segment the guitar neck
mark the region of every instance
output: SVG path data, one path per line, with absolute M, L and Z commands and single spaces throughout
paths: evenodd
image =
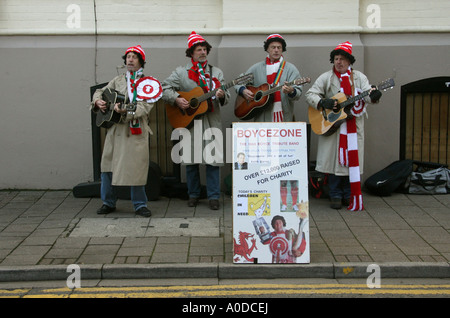
M 272 88 L 268 90 L 263 92 L 262 96 L 264 96 L 272 94 L 277 91 L 282 89 L 283 85 L 280 86 L 277 86 Z M 289 82 L 285 84 L 284 85 L 290 86 L 294 84 L 295 80 L 290 82 Z
M 340 104 L 341 108 L 344 108 L 367 96 L 370 92 L 370 90 L 369 90 L 362 92 L 362 93 L 348 99 L 342 103 Z
M 369 89 L 356 96 L 349 98 L 345 101 L 341 103 L 340 104 L 341 108 L 344 108 L 367 96 L 370 93 L 371 89 Z M 390 88 L 393 88 L 395 84 L 393 79 L 391 78 L 380 83 L 376 86 L 378 90 L 386 90 Z
M 235 85 L 236 85 L 236 80 L 234 80 L 230 82 L 220 86 L 220 87 L 213 90 L 197 98 L 200 103 L 214 96 L 219 89 L 225 90 Z

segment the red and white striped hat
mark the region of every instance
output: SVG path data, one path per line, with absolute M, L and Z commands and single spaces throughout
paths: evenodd
M 266 40 L 266 41 L 274 38 L 279 38 L 283 40 L 285 39 L 279 34 L 272 34 L 268 36 Z
M 269 45 L 273 42 L 278 42 L 282 44 L 282 51 L 285 52 L 286 50 L 286 42 L 284 38 L 279 34 L 275 33 L 268 36 L 264 42 L 264 50 L 267 51 Z
M 349 41 L 345 41 L 347 42 L 344 42 L 338 45 L 335 49 L 335 50 L 339 50 L 339 49 L 344 51 L 350 54 L 351 56 L 352 54 L 352 43 L 349 42 Z
M 198 34 L 194 31 L 192 31 L 192 32 L 188 38 L 188 48 L 190 48 L 194 45 L 198 43 L 206 42 L 206 41 L 202 36 Z
M 126 50 L 125 55 L 126 55 L 130 52 L 136 52 L 140 54 L 144 62 L 145 62 L 145 52 L 140 45 L 136 45 L 138 46 L 130 47 Z

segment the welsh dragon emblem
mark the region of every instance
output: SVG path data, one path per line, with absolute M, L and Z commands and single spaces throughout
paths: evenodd
M 254 249 L 257 249 L 256 244 L 256 239 L 253 238 L 254 235 L 249 233 L 239 231 L 239 240 L 238 238 L 239 244 L 234 237 L 233 239 L 234 243 L 234 255 L 236 256 L 234 259 L 235 262 L 239 261 L 240 257 L 244 257 L 247 261 L 252 262 L 254 261 L 254 258 L 249 258 L 251 254 Z M 247 241 L 249 238 L 251 238 L 251 242 L 252 244 L 250 248 Z

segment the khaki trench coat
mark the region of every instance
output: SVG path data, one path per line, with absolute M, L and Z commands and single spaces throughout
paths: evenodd
M 207 164 L 215 166 L 222 166 L 224 163 L 224 134 L 221 121 L 220 106 L 226 105 L 230 97 L 228 90 L 224 90 L 225 96 L 223 104 L 216 98 L 212 99 L 213 106 L 213 110 L 195 118 L 194 123 L 189 129 L 190 141 L 190 157 L 186 160 L 182 157 L 181 163 L 186 165 L 195 164 Z M 174 107 L 178 107 L 174 102 L 179 95 L 177 91 L 188 92 L 199 85 L 188 77 L 188 70 L 193 66 L 190 62 L 184 67 L 180 66 L 162 83 L 163 91 L 163 100 Z M 224 77 L 223 73 L 219 68 L 208 65 L 207 72 L 224 84 Z M 221 140 L 215 140 L 219 135 L 223 136 Z M 213 137 L 204 132 L 212 133 Z
M 149 134 L 152 134 L 149 124 L 149 115 L 154 105 L 153 103 L 148 103 L 144 101 L 139 101 L 134 116 L 127 118 L 123 115 L 120 121 L 107 130 L 101 162 L 101 172 L 112 172 L 112 184 L 118 186 L 141 186 L 146 185 L 149 165 Z M 101 99 L 103 91 L 107 88 L 115 89 L 122 94 L 128 97 L 125 74 L 116 77 L 112 80 L 103 88 L 97 90 L 94 94 L 91 106 L 93 111 L 98 111 L 94 107 L 96 101 Z M 130 129 L 129 122 L 134 119 L 139 119 L 142 130 L 142 134 L 138 135 L 132 135 Z
M 326 136 L 322 135 L 318 137 L 318 148 L 316 170 L 324 173 L 328 173 L 343 176 L 349 176 L 349 169 L 340 165 L 338 161 L 339 133 L 339 128 L 332 135 Z M 321 98 L 330 98 L 340 91 L 340 81 L 331 69 L 319 76 L 311 88 L 305 94 L 307 105 L 316 108 Z M 356 118 L 357 132 L 359 165 L 361 174 L 363 173 L 364 159 L 364 115 Z M 369 90 L 371 87 L 367 78 L 363 73 L 353 70 L 354 76 L 355 87 L 363 91 Z M 367 96 L 364 100 L 366 105 L 372 101 Z

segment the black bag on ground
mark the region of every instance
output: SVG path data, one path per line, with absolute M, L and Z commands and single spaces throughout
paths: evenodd
M 389 196 L 398 189 L 403 187 L 408 178 L 411 174 L 413 170 L 413 160 L 399 160 L 392 163 L 380 171 L 374 174 L 367 179 L 364 184 L 367 190 L 373 194 L 380 196 Z
M 308 184 L 309 190 L 310 195 L 316 198 L 328 198 L 329 196 L 328 175 L 317 171 L 309 171 L 309 180 Z

